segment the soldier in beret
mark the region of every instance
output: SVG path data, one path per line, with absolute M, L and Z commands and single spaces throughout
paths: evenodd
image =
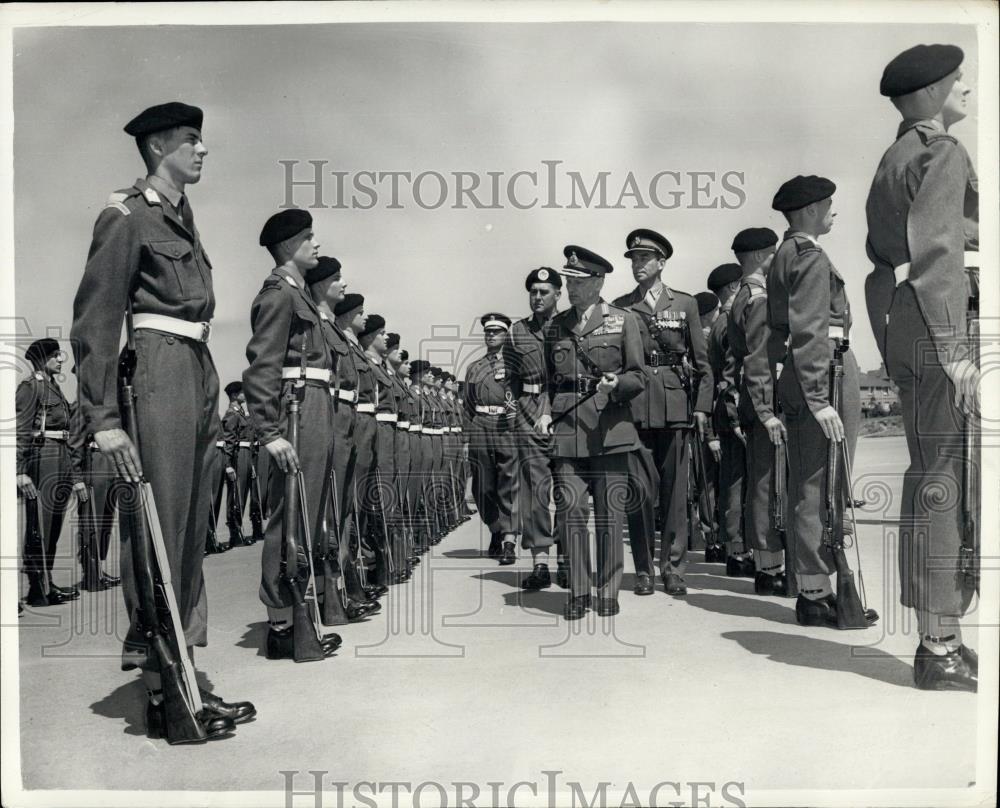
M 259 489 L 253 484 L 250 468 L 254 461 L 253 450 L 255 432 L 247 407 L 242 382 L 234 381 L 226 385 L 224 391 L 231 401 L 222 421 L 222 430 L 226 460 L 225 475 L 231 482 L 229 490 L 230 505 L 227 509 L 227 523 L 230 533 L 230 547 L 240 544 L 250 545 L 263 538 L 263 526 L 261 520 Z M 244 537 L 242 530 L 243 511 L 251 498 L 250 511 L 253 531 L 250 537 Z M 235 498 L 236 508 L 231 502 Z
M 465 414 L 470 424 L 468 439 L 473 481 L 473 491 L 480 517 L 491 533 L 489 556 L 498 559 L 499 565 L 510 565 L 516 562 L 516 543 L 519 530 L 518 503 L 517 405 L 503 351 L 511 324 L 510 318 L 500 313 L 486 313 L 479 319 L 483 327 L 486 355 L 473 362 L 466 372 L 464 391 Z
M 360 620 L 374 610 L 371 601 L 384 591 L 364 586 L 350 553 L 350 528 L 354 515 L 354 499 L 357 451 L 355 441 L 357 416 L 355 411 L 358 395 L 358 374 L 352 357 L 351 339 L 337 321 L 336 308 L 347 299 L 347 284 L 343 277 L 341 264 L 335 257 L 319 256 L 317 266 L 308 273 L 308 289 L 319 310 L 322 331 L 328 345 L 333 366 L 330 388 L 332 419 L 332 462 L 329 493 L 331 507 L 327 514 L 326 547 L 320 554 L 319 563 L 323 570 L 325 588 L 339 590 L 341 597 L 323 597 L 323 621 L 325 625 L 340 625 Z
M 704 337 L 707 341 L 711 326 L 717 318 L 720 304 L 719 299 L 712 291 L 703 291 L 695 294 L 695 299 L 698 306 L 699 316 Z
M 331 442 L 332 408 L 329 392 L 331 377 L 331 353 L 322 331 L 319 309 L 306 287 L 311 273 L 318 265 L 318 247 L 309 212 L 289 208 L 269 217 L 261 232 L 258 243 L 267 249 L 276 264 L 251 305 L 251 337 L 246 349 L 248 366 L 243 373 L 243 386 L 250 413 L 260 432 L 260 440 L 275 465 L 270 496 L 272 515 L 265 532 L 259 595 L 267 610 L 269 627 L 264 650 L 268 659 L 293 658 L 294 645 L 291 597 L 281 579 L 286 474 L 303 473 L 306 501 L 300 504 L 316 550 L 323 545 L 329 503 L 327 482 L 332 462 Z M 294 447 L 287 438 L 287 407 L 295 392 L 301 391 L 299 447 Z M 322 643 L 324 656 L 332 655 L 342 642 L 337 634 L 327 634 Z M 301 574 L 309 559 L 287 559 L 292 575 Z M 316 577 L 317 592 L 324 586 L 323 578 Z M 338 596 L 326 591 L 323 597 Z
M 652 230 L 640 229 L 627 235 L 625 257 L 631 259 L 633 275 L 638 284 L 635 290 L 615 300 L 615 305 L 630 309 L 638 318 L 645 359 L 644 371 L 646 382 L 644 390 L 630 402 L 645 452 L 636 457 L 652 459 L 656 472 L 640 475 L 652 484 L 652 495 L 645 495 L 629 524 L 637 573 L 636 594 L 652 594 L 651 553 L 647 562 L 644 551 L 636 545 L 643 536 L 651 548 L 655 533 L 652 508 L 658 504 L 663 524 L 660 546 L 660 571 L 667 593 L 679 597 L 687 593 L 683 576 L 686 566 L 689 526 L 687 495 L 689 459 L 688 431 L 695 427 L 701 436 L 705 433 L 712 404 L 713 381 L 696 302 L 691 295 L 672 289 L 662 281 L 663 268 L 674 250 L 666 238 Z
M 407 382 L 409 375 L 408 354 L 401 347 L 401 336 L 397 333 L 388 333 L 386 337 L 386 371 L 392 381 L 392 391 L 398 416 L 395 426 L 394 447 L 396 462 L 396 473 L 394 481 L 395 493 L 398 501 L 404 545 L 404 560 L 411 568 L 421 561 L 414 551 L 412 530 L 413 526 L 413 497 L 410 493 L 410 483 L 419 466 L 418 459 L 416 467 L 412 449 L 413 443 L 410 430 L 415 411 L 415 401 L 411 396 Z
M 207 150 L 202 140 L 203 112 L 198 108 L 175 101 L 146 109 L 124 127 L 134 139 L 146 168 L 146 178 L 110 195 L 97 220 L 84 274 L 75 298 L 71 337 L 76 357 L 80 405 L 85 425 L 101 453 L 112 461 L 118 474 L 133 483 L 148 479 L 154 495 L 188 653 L 207 643 L 207 607 L 202 570 L 210 493 L 202 477 L 218 434 L 218 378 L 206 343 L 215 304 L 210 263 L 197 230 L 184 188 L 200 180 Z M 141 665 L 149 699 L 146 714 L 147 733 L 154 738 L 163 734 L 166 723 L 158 663 L 150 653 L 136 620 L 137 594 L 132 573 L 130 533 L 123 529 L 123 591 L 131 620 L 121 666 L 127 670 Z M 133 381 L 141 446 L 138 451 L 123 428 L 118 403 L 119 342 L 126 310 L 131 314 L 137 360 Z M 250 720 L 256 711 L 249 702 L 226 703 L 214 694 L 201 693 L 206 711 L 199 716 L 208 737 L 227 735 L 238 721 Z
M 633 491 L 628 477 L 634 466 L 630 455 L 639 449 L 640 443 L 629 404 L 644 388 L 642 337 L 636 317 L 623 308 L 611 305 L 600 298 L 605 276 L 614 269 L 606 259 L 582 247 L 570 245 L 564 248 L 565 264 L 563 268 L 571 308 L 554 316 L 546 329 L 544 341 L 548 409 L 538 417 L 537 427 L 540 434 L 552 433 L 553 477 L 557 530 L 570 562 L 570 597 L 563 612 L 567 620 L 582 618 L 592 605 L 588 527 L 589 494 L 593 496 L 596 537 L 596 612 L 602 616 L 613 616 L 620 610 L 617 598 L 623 571 L 622 544 L 626 505 Z
M 70 449 L 71 409 L 57 381 L 65 356 L 54 338 L 44 338 L 31 343 L 25 355 L 34 372 L 18 385 L 15 396 L 17 445 L 16 459 L 18 492 L 26 507 L 36 509 L 40 538 L 25 532 L 24 567 L 29 580 L 27 603 L 32 606 L 58 605 L 80 597 L 76 586 L 60 587 L 53 582 L 52 573 L 65 511 L 72 493 L 85 502 L 89 492 L 72 458 Z
M 513 323 L 504 346 L 504 362 L 509 375 L 510 388 L 517 402 L 517 431 L 519 512 L 521 520 L 522 547 L 531 551 L 534 570 L 522 584 L 524 589 L 535 590 L 551 587 L 551 579 L 548 565 L 549 551 L 554 539 L 551 511 L 552 478 L 550 459 L 550 437 L 539 434 L 535 428 L 538 417 L 545 409 L 544 368 L 544 331 L 555 314 L 563 285 L 562 276 L 550 267 L 540 267 L 529 273 L 525 282 L 532 314 Z M 563 548 L 557 545 L 557 583 L 565 589 L 568 584 L 568 569 Z
M 720 311 L 710 330 L 708 341 L 708 357 L 715 382 L 715 390 L 712 414 L 712 431 L 719 442 L 721 455 L 718 506 L 722 539 L 726 549 L 726 569 L 728 577 L 755 577 L 754 561 L 744 539 L 743 491 L 746 462 L 745 437 L 741 429 L 737 414 L 739 395 L 739 372 L 731 352 L 728 336 L 728 325 L 733 298 L 740 285 L 742 271 L 739 264 L 729 263 L 718 266 L 709 274 L 707 285 L 720 301 Z
M 781 538 L 771 521 L 771 480 L 774 457 L 773 444 L 784 443 L 786 432 L 778 415 L 771 374 L 767 358 L 768 327 L 767 322 L 767 275 L 775 254 L 778 236 L 768 228 L 751 228 L 738 232 L 731 247 L 742 270 L 742 281 L 731 307 L 727 326 L 729 347 L 738 384 L 737 421 L 741 428 L 746 447 L 747 474 L 744 493 L 744 520 L 745 538 L 756 559 L 755 592 L 762 595 L 795 595 L 798 591 L 794 571 L 789 563 L 786 576 L 784 550 Z
M 364 327 L 358 334 L 359 342 L 371 366 L 375 389 L 375 431 L 373 449 L 368 466 L 358 467 L 359 488 L 370 498 L 372 510 L 368 518 L 368 527 L 376 562 L 375 585 L 399 584 L 409 579 L 411 571 L 402 542 L 400 499 L 394 494 L 396 473 L 395 436 L 398 419 L 398 403 L 393 388 L 393 381 L 386 368 L 385 357 L 387 350 L 385 319 L 379 314 L 367 314 Z
M 775 388 L 786 419 L 789 472 L 788 500 L 799 594 L 796 604 L 796 618 L 801 625 L 837 627 L 837 600 L 831 586 L 833 555 L 823 540 L 822 514 L 825 500 L 825 471 L 829 441 L 847 441 L 847 455 L 853 460 L 860 415 L 860 396 L 857 364 L 849 347 L 844 353 L 843 393 L 840 412 L 830 404 L 830 364 L 835 352 L 849 337 L 852 317 L 843 279 L 817 241 L 833 227 L 832 196 L 836 188 L 832 181 L 819 176 L 798 176 L 781 185 L 771 206 L 785 215 L 789 225 L 769 270 L 767 281 L 769 367 L 784 366 Z M 871 625 L 878 617 L 871 609 L 866 616 Z M 773 438 L 780 428 L 772 424 L 768 428 Z
M 903 488 L 900 543 L 901 602 L 916 611 L 920 640 L 914 660 L 914 680 L 918 688 L 977 690 L 978 657 L 963 643 L 960 622 L 977 590 L 979 570 L 978 493 L 974 482 L 979 466 L 977 445 L 967 458 L 958 450 L 966 430 L 977 440 L 979 423 L 978 314 L 978 179 L 969 154 L 948 129 L 966 116 L 968 88 L 961 73 L 963 50 L 953 45 L 917 45 L 896 56 L 884 69 L 880 89 L 903 117 L 894 141 L 880 161 L 867 198 L 868 254 L 875 266 L 866 283 L 866 299 L 872 328 L 890 376 L 899 389 L 910 460 Z M 931 492 L 944 482 L 961 493 L 944 504 Z M 964 501 L 973 517 L 972 530 L 959 505 Z M 965 480 L 963 463 L 971 463 L 972 479 Z

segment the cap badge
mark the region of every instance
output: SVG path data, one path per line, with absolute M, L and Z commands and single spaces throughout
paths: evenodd
M 575 251 L 570 254 L 568 261 L 569 266 L 579 266 L 581 265 L 576 253 Z
M 537 279 L 544 282 L 548 280 L 549 276 L 548 270 L 544 269 L 540 269 L 537 274 Z
M 632 241 L 630 247 L 633 248 L 637 248 L 641 243 L 641 239 L 639 236 L 635 236 Z

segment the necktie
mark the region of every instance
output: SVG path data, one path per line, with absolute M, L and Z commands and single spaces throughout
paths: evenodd
M 194 226 L 193 215 L 191 211 L 190 205 L 187 201 L 186 196 L 182 195 L 179 200 L 177 207 L 178 213 L 185 227 L 190 233 L 194 234 Z

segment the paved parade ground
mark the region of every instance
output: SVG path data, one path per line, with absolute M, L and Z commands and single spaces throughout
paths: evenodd
M 916 691 L 908 658 L 916 646 L 915 629 L 898 607 L 894 523 L 906 453 L 902 438 L 863 439 L 858 447 L 856 492 L 870 502 L 859 515 L 867 600 L 883 617 L 872 631 L 845 633 L 796 625 L 792 599 L 756 597 L 752 580 L 726 578 L 723 565 L 705 565 L 698 550 L 689 569 L 687 598 L 668 598 L 659 582 L 654 597 L 634 597 L 629 553 L 619 616 L 567 623 L 559 615 L 567 593 L 558 588 L 523 595 L 518 583 L 532 568 L 525 554 L 510 568 L 480 556 L 490 539 L 475 516 L 426 555 L 409 584 L 391 588 L 379 616 L 341 629 L 345 644 L 334 658 L 318 663 L 269 662 L 263 658 L 264 612 L 257 598 L 260 544 L 205 558 L 211 644 L 198 655 L 199 668 L 223 698 L 253 700 L 258 720 L 239 727 L 235 737 L 189 748 L 145 739 L 142 714 L 145 696 L 136 674 L 119 671 L 119 634 L 126 628 L 120 592 L 84 593 L 76 604 L 26 611 L 20 621 L 21 755 L 26 788 L 281 790 L 284 770 L 303 771 L 295 787 L 309 787 L 308 770 L 325 770 L 327 781 L 545 782 L 544 770 L 583 783 L 589 796 L 600 781 L 633 782 L 643 805 L 658 781 L 744 781 L 747 790 L 964 787 L 974 780 L 976 695 Z M 669 804 L 671 792 L 660 791 L 659 804 Z M 965 641 L 977 648 L 974 629 Z

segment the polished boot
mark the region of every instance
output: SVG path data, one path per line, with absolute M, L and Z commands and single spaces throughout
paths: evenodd
M 492 559 L 499 559 L 502 554 L 502 546 L 501 535 L 497 533 L 493 533 L 491 536 L 491 541 L 487 552 L 487 556 Z
M 603 598 L 598 598 L 595 609 L 596 613 L 600 616 L 604 617 L 617 615 L 620 611 L 620 607 L 617 599 Z
M 284 659 L 294 659 L 294 640 L 292 628 L 280 632 L 272 628 L 268 632 L 265 649 L 267 659 L 271 660 Z M 341 646 L 342 638 L 337 634 L 327 634 L 321 642 L 324 657 L 329 657 Z
M 232 718 L 217 714 L 213 710 L 206 708 L 199 712 L 195 718 L 205 735 L 197 734 L 191 734 L 183 738 L 171 737 L 171 728 L 167 722 L 165 705 L 162 701 L 158 704 L 147 702 L 145 717 L 147 737 L 151 739 L 166 739 L 169 744 L 198 743 L 214 738 L 227 737 L 235 731 L 235 723 Z
M 733 556 L 729 556 L 726 560 L 726 573 L 728 577 L 742 577 L 755 578 L 755 564 L 753 558 L 749 556 L 739 559 Z
M 637 575 L 633 590 L 634 594 L 641 596 L 653 595 L 654 591 L 654 586 L 650 575 L 643 573 Z
M 49 580 L 49 586 L 50 594 L 53 592 L 58 593 L 65 600 L 74 600 L 80 596 L 80 592 L 77 588 L 72 586 L 68 587 L 60 587 L 55 585 L 50 575 Z
M 835 594 L 831 593 L 818 600 L 810 600 L 800 593 L 796 602 L 796 618 L 799 625 L 812 626 L 822 626 L 834 628 L 838 628 L 837 609 L 837 600 Z M 869 626 L 874 624 L 878 618 L 878 614 L 868 608 L 865 612 L 865 619 Z
M 345 605 L 344 609 L 350 622 L 356 622 L 364 619 L 373 614 L 378 613 L 381 609 L 381 604 L 376 601 L 361 602 L 352 599 L 348 599 Z
M 215 694 L 199 689 L 203 705 L 218 715 L 230 719 L 236 724 L 245 723 L 254 719 L 257 712 L 255 707 L 250 701 L 242 701 L 230 703 L 223 700 Z
M 672 596 L 685 596 L 687 592 L 686 584 L 682 576 L 676 573 L 662 573 L 661 577 L 664 584 L 666 593 Z
M 515 543 L 506 540 L 503 544 L 502 554 L 498 562 L 501 565 L 513 565 L 516 561 Z
M 707 545 L 704 552 L 704 559 L 706 563 L 724 563 L 726 560 L 725 548 L 719 544 Z
M 781 572 L 774 575 L 761 572 L 755 574 L 754 590 L 757 595 L 768 596 L 778 596 L 783 597 L 788 596 L 788 582 L 785 573 Z
M 591 603 L 591 595 L 584 595 L 569 598 L 564 608 L 563 615 L 566 620 L 574 620 L 583 618 L 590 607 Z
M 100 578 L 101 583 L 107 588 L 118 586 L 122 583 L 120 577 L 108 575 L 106 572 L 102 571 Z
M 372 601 L 376 601 L 388 592 L 388 588 L 384 586 L 369 585 L 371 586 L 363 587 L 363 591 L 367 599 Z
M 534 565 L 532 573 L 522 582 L 521 587 L 526 590 L 535 591 L 551 587 L 551 579 L 548 564 L 540 563 Z
M 569 569 L 568 564 L 564 558 L 560 558 L 557 562 L 556 584 L 563 589 L 569 589 Z
M 913 674 L 916 687 L 923 690 L 958 690 L 977 693 L 978 681 L 978 672 L 971 667 L 962 653 L 963 646 L 942 656 L 935 654 L 921 642 L 915 654 Z M 978 668 L 978 657 L 976 657 L 976 668 Z

